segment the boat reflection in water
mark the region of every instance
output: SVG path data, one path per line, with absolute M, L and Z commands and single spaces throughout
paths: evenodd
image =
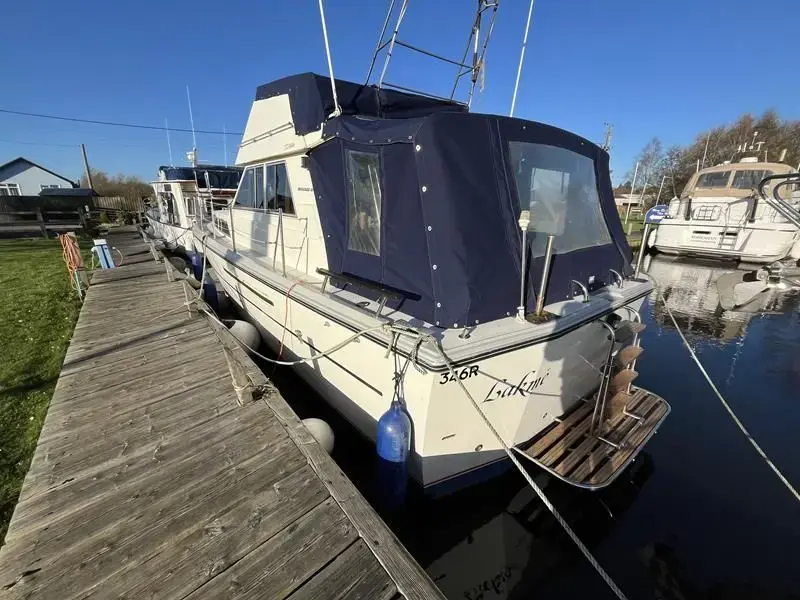
M 410 507 L 391 523 L 405 544 L 448 598 L 465 600 L 521 598 L 533 597 L 552 587 L 558 588 L 583 559 L 545 506 L 517 473 L 510 473 L 495 481 L 463 491 L 455 496 L 427 503 L 417 511 Z M 645 451 L 611 486 L 595 492 L 576 490 L 541 471 L 534 478 L 587 546 L 593 550 L 611 533 L 621 515 L 631 507 L 654 468 L 650 456 Z
M 748 325 L 755 315 L 784 312 L 791 300 L 785 292 L 791 285 L 773 285 L 757 280 L 758 265 L 724 263 L 683 259 L 661 255 L 645 257 L 644 270 L 658 285 L 681 330 L 687 334 L 693 334 L 717 340 L 723 344 L 745 337 Z M 654 289 L 650 297 L 654 320 L 662 327 L 674 329 L 673 323 Z

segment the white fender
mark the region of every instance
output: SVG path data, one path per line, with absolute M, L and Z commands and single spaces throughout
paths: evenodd
M 257 350 L 260 344 L 261 340 L 260 334 L 255 326 L 248 322 L 243 320 L 224 320 L 223 322 L 231 333 L 244 347 L 245 351 Z
M 334 447 L 334 432 L 328 423 L 323 420 L 316 418 L 305 418 L 302 422 L 320 446 L 330 455 Z

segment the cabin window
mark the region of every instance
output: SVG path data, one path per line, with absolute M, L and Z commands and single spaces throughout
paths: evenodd
M 512 140 L 509 144 L 509 154 L 516 184 L 520 210 L 531 210 L 531 223 L 528 229 L 535 234 L 530 236 L 533 256 L 543 256 L 548 232 L 556 235 L 554 247 L 556 253 L 565 253 L 580 249 L 609 244 L 611 239 L 601 208 L 593 160 L 583 155 L 561 147 Z
M 348 219 L 349 224 L 348 241 L 348 249 L 376 256 L 380 256 L 381 202 L 379 159 L 377 154 L 353 151 L 347 151 Z
M 732 188 L 743 189 L 752 189 L 757 188 L 762 179 L 773 174 L 773 172 L 768 170 L 747 170 L 735 172 L 732 184 Z
M 18 184 L 14 183 L 0 183 L 0 196 L 4 195 L 7 196 L 20 196 L 20 188 Z
M 695 188 L 722 188 L 727 187 L 727 183 L 731 172 L 730 170 L 727 171 L 705 173 L 699 176 Z
M 720 206 L 706 205 L 701 205 L 694 209 L 692 213 L 692 219 L 700 221 L 715 221 L 719 219 L 721 212 Z
M 249 167 L 244 171 L 240 185 L 235 198 L 235 205 L 242 208 L 253 208 L 255 205 L 255 167 Z
M 295 214 L 290 186 L 285 163 L 277 163 L 266 166 L 266 190 L 267 206 L 268 210 L 276 211 L 280 210 L 285 214 Z
M 254 208 L 263 210 L 265 207 L 265 200 L 264 169 L 261 165 L 255 168 L 255 195 Z

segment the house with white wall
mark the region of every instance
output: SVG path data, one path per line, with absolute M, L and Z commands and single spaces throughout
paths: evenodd
M 0 196 L 38 196 L 43 190 L 57 188 L 74 188 L 79 187 L 77 183 L 42 166 L 22 157 L 18 157 L 0 166 Z

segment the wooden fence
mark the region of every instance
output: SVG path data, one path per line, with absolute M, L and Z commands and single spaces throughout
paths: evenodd
M 99 211 L 108 210 L 119 212 L 127 212 L 142 213 L 147 209 L 144 200 L 139 198 L 119 197 L 103 197 L 99 196 L 92 198 L 92 203 L 95 209 Z
M 37 206 L 34 210 L 20 211 L 5 210 L 0 212 L 0 237 L 12 237 L 34 235 L 38 234 L 47 239 L 52 234 L 83 229 L 87 227 L 86 213 L 83 209 L 59 210 L 44 210 Z

